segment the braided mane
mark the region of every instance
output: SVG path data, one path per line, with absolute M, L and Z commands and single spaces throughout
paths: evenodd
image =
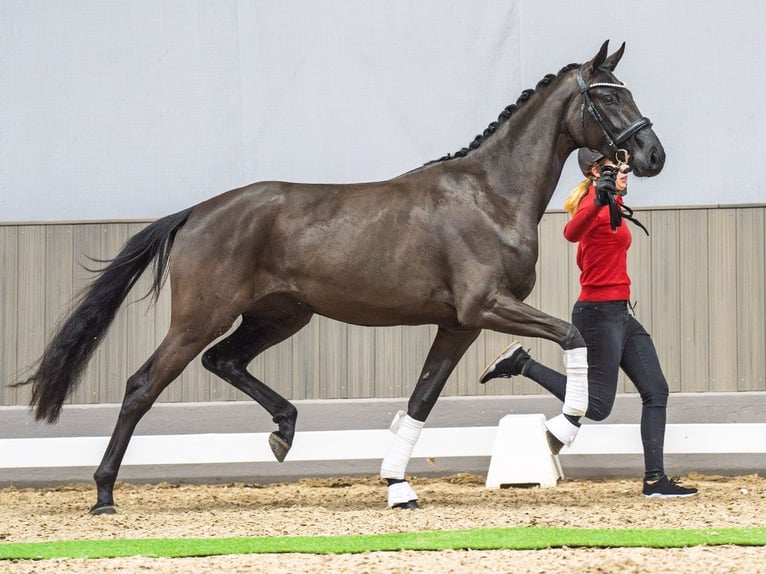
M 429 165 L 435 163 L 467 156 L 473 150 L 477 149 L 486 138 L 490 136 L 520 108 L 529 100 L 536 91 L 546 87 L 551 84 L 554 79 L 563 74 L 577 68 L 580 64 L 572 63 L 564 67 L 556 74 L 548 74 L 539 81 L 534 89 L 528 89 L 524 90 L 515 103 L 507 106 L 504 109 L 499 115 L 497 120 L 490 123 L 483 133 L 477 135 L 469 145 L 452 154 L 448 154 L 438 159 L 432 160 L 423 165 Z

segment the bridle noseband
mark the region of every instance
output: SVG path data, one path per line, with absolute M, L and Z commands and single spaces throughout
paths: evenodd
M 620 149 L 619 145 L 628 139 L 643 128 L 652 127 L 652 122 L 646 117 L 640 117 L 625 128 L 621 132 L 615 136 L 610 132 L 590 97 L 588 91 L 594 88 L 603 87 L 607 87 L 623 89 L 628 89 L 625 85 L 621 84 L 601 82 L 588 85 L 585 82 L 582 75 L 582 66 L 579 67 L 577 75 L 577 82 L 583 99 L 581 109 L 581 121 L 583 133 L 585 129 L 585 110 L 587 109 L 590 114 L 603 131 L 612 152 L 616 156 Z

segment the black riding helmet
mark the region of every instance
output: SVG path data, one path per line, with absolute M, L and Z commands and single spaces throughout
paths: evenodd
M 599 152 L 586 148 L 580 148 L 577 157 L 579 166 L 582 172 L 585 177 L 591 177 L 590 167 L 604 158 L 604 155 Z

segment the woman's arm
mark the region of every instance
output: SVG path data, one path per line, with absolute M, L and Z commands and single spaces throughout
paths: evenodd
M 566 224 L 563 232 L 566 239 L 571 242 L 579 242 L 582 238 L 595 224 L 597 220 L 596 215 L 603 206 L 594 204 L 594 194 L 592 188 L 581 200 L 576 212 L 572 218 Z

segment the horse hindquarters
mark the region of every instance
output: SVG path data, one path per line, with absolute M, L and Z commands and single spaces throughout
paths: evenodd
M 123 458 L 135 428 L 142 417 L 151 407 L 164 389 L 180 375 L 187 365 L 213 341 L 229 329 L 245 304 L 242 297 L 228 296 L 221 288 L 220 262 L 213 257 L 200 255 L 189 248 L 189 236 L 198 236 L 197 231 L 191 232 L 185 228 L 183 235 L 179 235 L 173 253 L 171 269 L 171 304 L 172 314 L 169 329 L 163 340 L 147 361 L 128 379 L 122 404 L 109 445 L 94 476 L 98 491 L 98 500 L 91 512 L 96 514 L 113 512 L 113 487 Z

